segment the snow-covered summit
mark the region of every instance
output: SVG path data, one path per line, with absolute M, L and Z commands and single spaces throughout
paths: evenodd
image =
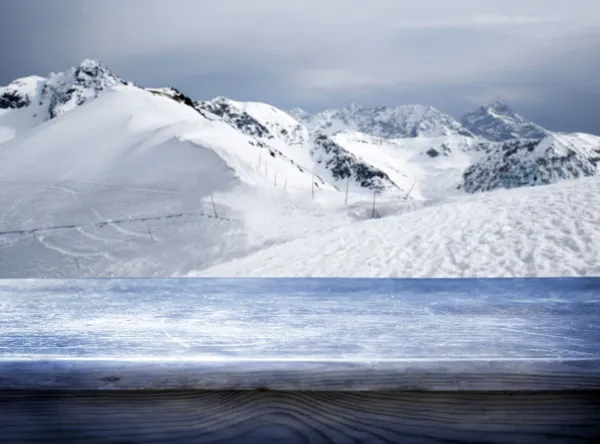
M 115 85 L 125 83 L 111 72 L 107 67 L 95 60 L 86 59 L 80 64 L 61 73 L 51 73 L 45 78 L 37 76 L 28 77 L 16 80 L 6 87 L 0 87 L 0 109 L 8 110 L 32 107 L 32 117 L 42 116 L 45 121 L 57 117 L 89 100 L 97 97 L 100 92 Z
M 486 106 L 484 107 L 494 112 L 501 114 L 509 114 L 514 113 L 506 103 L 497 100 L 490 103 Z
M 5 86 L 0 88 L 0 143 L 6 142 L 48 120 L 56 118 L 93 99 L 97 98 L 100 93 L 117 85 L 130 85 L 119 78 L 100 62 L 86 58 L 80 64 L 60 73 L 50 73 L 47 77 L 33 76 L 18 79 Z
M 46 80 L 42 93 L 41 102 L 48 102 L 48 118 L 55 118 L 76 107 L 83 104 L 89 100 L 97 97 L 100 92 L 115 85 L 126 83 L 113 74 L 106 66 L 94 60 L 86 59 L 79 66 L 73 67 L 63 73 L 51 74 Z
M 305 123 L 311 131 L 324 133 L 330 135 L 349 129 L 354 130 L 378 137 L 391 139 L 423 137 L 436 137 L 450 135 L 473 136 L 457 120 L 433 107 L 420 105 L 386 106 L 367 108 L 356 104 L 352 104 L 344 108 L 336 110 L 328 110 L 312 115 L 295 110 L 290 112 Z
M 476 135 L 490 140 L 500 142 L 522 138 L 529 139 L 541 139 L 551 134 L 549 131 L 534 123 L 526 119 L 512 110 L 509 106 L 499 101 L 496 101 L 488 105 L 480 107 L 476 111 L 469 113 L 462 117 L 461 122 L 464 127 Z

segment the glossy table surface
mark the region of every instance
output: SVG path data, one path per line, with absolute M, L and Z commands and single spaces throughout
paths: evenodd
M 512 389 L 559 390 L 600 388 L 600 279 L 588 278 L 558 279 L 442 279 L 438 280 L 312 279 L 185 279 L 61 280 L 0 280 L 0 388 L 103 389 L 161 388 L 186 389 L 365 390 L 503 390 Z

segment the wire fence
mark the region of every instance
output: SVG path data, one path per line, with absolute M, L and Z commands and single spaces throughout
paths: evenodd
M 307 172 L 311 174 L 311 183 L 310 190 L 312 200 L 315 200 L 316 194 L 315 186 L 320 189 L 319 183 L 326 186 L 326 182 L 312 170 L 290 160 L 278 152 L 283 158 L 297 167 L 303 172 Z M 255 169 L 259 175 L 266 179 L 266 181 L 270 182 L 268 155 L 264 156 L 268 159 L 263 161 L 263 152 L 259 151 L 257 167 Z M 411 195 L 418 181 L 413 179 L 412 186 L 407 190 L 390 181 L 403 196 L 401 199 L 407 201 Z M 352 179 L 352 175 L 348 175 L 344 182 L 344 205 L 348 207 L 349 201 L 350 184 Z M 376 197 L 382 193 L 382 190 L 372 190 L 373 205 L 372 212 L 372 217 L 376 219 L 377 215 L 375 208 Z M 277 169 L 274 168 L 272 185 L 276 188 L 278 187 L 278 182 Z M 282 189 L 288 190 L 288 180 L 284 177 Z M 334 184 L 329 184 L 337 191 L 342 191 Z M 279 183 L 280 185 L 282 182 L 280 178 Z
M 112 219 L 84 224 L 71 224 L 4 230 L 0 231 L 0 237 L 18 235 L 31 235 L 51 232 L 91 228 L 102 228 L 107 226 L 175 219 L 190 217 L 200 217 L 232 223 L 240 222 L 243 220 L 221 216 L 217 213 L 217 209 L 212 194 L 211 196 L 211 202 L 213 214 L 203 211 L 188 213 L 174 213 L 155 216 L 135 217 L 130 217 L 118 219 Z M 295 165 L 301 169 L 311 173 L 311 196 L 314 201 L 315 197 L 315 186 L 319 187 L 318 183 L 326 184 L 324 180 L 313 171 L 298 164 Z M 262 151 L 260 151 L 258 161 L 258 172 L 261 173 L 261 166 L 264 166 L 264 177 L 268 180 L 269 176 L 268 161 L 262 159 Z M 376 209 L 376 197 L 381 193 L 376 190 L 373 193 L 373 197 L 371 213 L 371 218 L 378 218 L 379 215 Z M 348 206 L 348 194 L 350 181 L 351 177 L 346 178 L 344 202 Z M 280 187 L 283 182 L 283 189 L 288 190 L 288 180 L 284 176 L 283 181 L 279 181 Z M 404 201 L 408 199 L 417 181 L 415 181 L 404 197 Z M 274 175 L 273 186 L 278 187 L 277 172 L 278 171 L 274 170 Z M 100 184 L 80 182 L 82 184 L 87 184 L 97 186 Z M 155 191 L 139 188 L 140 191 Z M 114 185 L 104 185 L 110 187 Z M 152 237 L 151 231 L 149 234 Z
M 216 214 L 212 214 L 201 211 L 202 212 L 184 213 L 174 213 L 156 216 L 151 216 L 131 218 L 113 219 L 97 222 L 85 224 L 74 224 L 50 226 L 29 228 L 0 231 L 0 236 L 19 235 L 29 235 L 41 233 L 79 229 L 88 228 L 101 228 L 112 225 L 121 225 L 131 223 L 135 223 L 175 219 L 189 217 L 201 217 L 228 222 L 229 223 L 236 223 L 242 220 L 220 216 Z

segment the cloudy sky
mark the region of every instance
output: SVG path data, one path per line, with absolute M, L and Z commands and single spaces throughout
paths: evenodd
M 260 100 L 282 107 L 302 107 L 311 111 L 353 103 L 368 105 L 421 103 L 431 105 L 456 116 L 495 99 L 505 101 L 520 113 L 551 129 L 600 133 L 600 0 L 167 0 L 0 0 L 0 85 L 26 75 L 61 71 L 87 58 L 99 59 L 123 78 L 145 86 L 173 85 L 197 100 L 221 95 L 240 100 Z

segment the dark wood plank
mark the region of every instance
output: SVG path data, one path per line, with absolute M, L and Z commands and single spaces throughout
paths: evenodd
M 600 438 L 600 392 L 527 393 L 517 392 L 495 393 L 477 392 L 450 393 L 440 392 L 372 392 L 366 393 L 316 392 L 224 391 L 62 392 L 0 391 L 0 433 L 3 443 L 55 442 L 68 443 L 288 443 L 334 444 L 341 443 L 542 443 L 591 443 Z
M 424 361 L 338 362 L 269 361 L 255 362 L 237 361 L 216 363 L 197 361 L 172 362 L 150 361 L 112 361 L 90 360 L 72 361 L 67 359 L 42 361 L 0 361 L 0 389 L 107 390 L 129 390 L 150 389 L 266 390 L 295 391 L 299 390 L 326 391 L 416 390 L 429 391 L 494 391 L 516 390 L 541 391 L 600 390 L 600 360 L 557 362 L 553 360 L 543 361 L 446 361 L 428 360 Z

